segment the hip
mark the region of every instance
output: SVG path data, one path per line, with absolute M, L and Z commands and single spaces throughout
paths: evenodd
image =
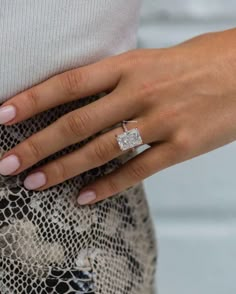
M 108 281 L 118 285 L 119 291 L 114 290 L 114 293 L 137 293 L 138 289 L 148 292 L 151 288 L 155 269 L 156 251 L 156 244 L 152 221 L 149 213 L 149 209 L 142 183 L 137 184 L 120 193 L 93 205 L 78 206 L 76 200 L 81 188 L 95 179 L 117 168 L 124 162 L 133 156 L 133 153 L 128 153 L 112 160 L 106 164 L 86 172 L 55 186 L 43 191 L 29 191 L 24 188 L 23 181 L 29 171 L 38 166 L 80 147 L 93 138 L 93 136 L 81 142 L 70 146 L 61 151 L 46 158 L 30 168 L 15 176 L 0 176 L 0 244 L 0 269 L 1 275 L 0 282 L 1 288 L 9 289 L 4 293 L 15 293 L 16 285 L 23 285 L 25 279 L 28 280 L 29 293 L 33 293 L 35 281 L 39 288 L 62 293 L 79 290 L 83 293 L 95 293 L 96 289 L 105 293 L 112 293 Z M 98 94 L 50 109 L 16 125 L 8 126 L 0 125 L 0 131 L 1 139 L 0 150 L 2 154 L 29 136 L 50 124 L 65 113 L 100 98 L 104 94 Z

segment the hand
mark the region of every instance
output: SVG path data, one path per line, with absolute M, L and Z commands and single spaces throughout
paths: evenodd
M 83 188 L 81 192 L 87 192 L 88 197 L 82 196 L 80 204 L 90 203 L 94 203 L 118 193 L 161 170 L 234 141 L 236 137 L 236 115 L 235 44 L 235 29 L 222 32 L 205 34 L 173 47 L 160 49 L 137 49 L 104 59 L 96 63 L 59 74 L 7 100 L 2 106 L 1 122 L 7 125 L 12 125 L 57 105 L 104 91 L 110 89 L 109 94 L 90 104 L 66 114 L 44 129 L 28 138 L 7 152 L 0 161 L 0 173 L 15 175 L 44 158 L 70 145 L 80 141 L 108 127 L 125 120 L 136 120 L 135 126 L 132 122 L 127 124 L 128 130 L 136 126 L 139 130 L 144 143 L 150 147 L 136 156 L 114 171 L 96 180 L 88 186 Z M 127 151 L 120 150 L 115 136 L 123 132 L 122 128 L 118 127 L 100 135 L 86 144 L 82 148 L 48 163 L 33 172 L 25 179 L 24 183 L 27 189 L 43 190 L 105 163 Z

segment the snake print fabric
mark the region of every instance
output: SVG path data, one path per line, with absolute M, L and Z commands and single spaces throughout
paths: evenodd
M 109 198 L 92 205 L 79 206 L 76 201 L 80 189 L 91 181 L 110 172 L 132 157 L 136 153 L 128 152 L 99 167 L 92 169 L 43 191 L 31 191 L 24 188 L 23 182 L 27 174 L 36 167 L 74 150 L 85 144 L 99 134 L 98 133 L 83 141 L 70 146 L 42 160 L 33 166 L 15 176 L 0 176 L 0 294 L 38 294 L 57 293 L 66 294 L 89 293 L 118 294 L 147 294 L 154 293 L 154 280 L 157 254 L 156 241 L 153 226 L 142 183 L 133 186 L 128 189 Z M 101 93 L 58 106 L 36 115 L 24 121 L 11 126 L 0 125 L 0 156 L 31 135 L 44 128 L 64 114 L 94 101 L 106 93 Z

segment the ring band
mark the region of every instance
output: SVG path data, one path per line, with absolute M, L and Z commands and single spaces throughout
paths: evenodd
M 134 128 L 130 130 L 127 129 L 126 124 L 128 122 L 138 122 L 136 121 L 127 121 L 123 120 L 122 122 L 122 126 L 124 130 L 124 131 L 122 134 L 116 135 L 116 138 L 120 148 L 123 151 L 130 149 L 133 151 L 135 151 L 135 147 L 142 145 L 143 143 L 141 136 L 138 129 L 136 128 Z

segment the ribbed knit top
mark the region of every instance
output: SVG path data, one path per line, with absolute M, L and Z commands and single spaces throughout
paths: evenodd
M 141 0 L 0 0 L 0 102 L 4 101 L 16 94 L 58 73 L 94 62 L 108 56 L 113 55 L 127 51 L 136 47 L 137 31 L 140 10 Z

